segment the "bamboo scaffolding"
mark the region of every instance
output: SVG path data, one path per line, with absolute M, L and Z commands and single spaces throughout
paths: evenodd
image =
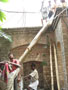
M 19 61 L 20 62 L 24 61 L 25 59 L 25 58 L 34 45 L 37 43 L 41 36 L 43 32 L 47 30 L 48 27 L 52 24 L 53 20 L 60 16 L 66 9 L 67 11 L 67 8 L 66 8 L 62 10 L 59 14 L 54 17 L 55 13 L 54 14 L 49 20 L 48 22 L 47 20 L 47 22 L 38 33 L 35 37 L 31 42 L 27 48 L 26 49 L 24 53 L 20 56 Z
M 50 63 L 51 75 L 51 90 L 54 90 L 54 79 L 53 72 L 53 68 L 52 57 L 52 49 L 50 44 Z
M 50 19 L 45 25 L 45 26 L 42 27 L 42 28 L 35 37 L 26 49 L 24 53 L 23 53 L 19 59 L 20 62 L 24 61 L 24 60 L 26 56 L 35 44 L 37 43 L 41 36 L 43 32 L 47 30 L 47 29 L 52 23 L 54 16 L 54 14 Z
M 54 49 L 54 52 L 55 64 L 56 75 L 57 83 L 58 90 L 60 90 L 60 85 L 59 78 L 58 67 L 57 60 L 56 49 L 55 45 L 53 45 Z
M 42 26 L 42 28 L 35 37 L 26 49 L 24 53 L 20 56 L 19 61 L 20 63 L 25 60 L 25 58 L 29 52 L 38 41 L 40 38 L 43 32 L 47 30 L 47 28 L 51 25 L 53 20 L 60 16 L 67 8 L 64 9 L 64 10 L 59 13 L 59 14 L 54 17 L 55 13 L 44 26 L 43 28 Z M 51 78 L 52 82 L 51 80 L 52 86 L 52 90 L 54 90 L 53 75 L 51 75 Z M 14 79 L 17 74 L 19 73 L 20 69 L 18 69 L 15 73 L 15 74 L 12 78 Z M 51 74 L 53 74 L 53 71 L 51 69 Z M 9 82 L 7 86 L 8 88 L 9 84 Z M 6 88 L 8 89 L 6 90 L 12 90 L 10 89 Z M 50 56 L 51 58 L 53 57 L 51 56 Z M 50 52 L 51 52 L 51 51 L 50 50 Z M 51 66 L 51 68 L 52 68 L 52 67 Z

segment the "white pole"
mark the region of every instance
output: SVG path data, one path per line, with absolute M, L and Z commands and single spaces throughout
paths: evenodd
M 19 59 L 20 62 L 24 61 L 24 59 L 29 52 L 36 43 L 37 43 L 41 36 L 43 32 L 47 30 L 47 28 L 51 25 L 53 20 L 60 16 L 67 8 L 66 8 L 62 10 L 59 14 L 54 17 L 55 13 L 54 14 L 49 20 L 42 28 L 35 37 L 31 42 L 28 47 L 27 47 L 25 51 L 21 56 Z
M 55 63 L 56 74 L 57 84 L 58 90 L 60 90 L 60 84 L 59 79 L 58 66 L 57 60 L 56 49 L 55 45 L 53 45 L 54 49 L 54 53 Z
M 50 63 L 51 75 L 51 90 L 54 90 L 54 80 L 53 77 L 54 79 L 53 72 L 53 68 L 52 57 L 52 49 L 50 44 Z
M 23 53 L 19 59 L 20 63 L 22 61 L 24 61 L 24 59 L 28 53 L 36 43 L 37 43 L 41 36 L 44 31 L 47 30 L 47 29 L 52 23 L 54 16 L 54 14 L 51 19 L 46 23 L 44 27 L 42 27 L 42 28 L 35 37 L 30 44 L 26 49 L 24 53 L 24 55 Z

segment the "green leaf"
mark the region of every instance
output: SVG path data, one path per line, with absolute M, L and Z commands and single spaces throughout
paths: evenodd
M 42 61 L 41 65 L 44 66 L 48 65 L 47 64 L 47 62 L 46 61 Z
M 8 0 L 0 0 L 0 2 L 8 2 Z
M 2 31 L 0 31 L 0 37 L 4 37 L 5 39 L 10 41 L 11 43 L 12 41 L 12 39 L 10 35 L 8 35 Z
M 1 32 L 2 28 L 0 25 L 0 30 Z
M 3 20 L 6 20 L 6 16 L 1 10 L 0 13 L 0 21 L 3 22 Z
M 45 52 L 44 54 L 43 52 L 43 56 L 46 56 Z

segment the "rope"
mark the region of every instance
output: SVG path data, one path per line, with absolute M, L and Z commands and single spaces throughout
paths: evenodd
M 0 11 L 2 11 L 10 13 L 41 13 L 39 12 L 29 12 L 17 11 L 11 11 L 0 9 Z

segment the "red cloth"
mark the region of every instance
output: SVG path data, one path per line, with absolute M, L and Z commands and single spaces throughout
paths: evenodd
M 2 75 L 3 77 L 5 82 L 8 83 L 8 75 L 11 71 L 12 72 L 17 69 L 18 66 L 12 64 L 12 70 L 10 70 L 9 65 L 9 63 L 0 63 L 0 68 L 3 64 L 4 66 L 4 70 L 3 68 Z M 15 59 L 14 58 L 12 62 L 19 65 L 19 61 Z
M 3 71 L 3 73 L 4 80 L 7 84 L 8 82 L 8 77 L 9 71 L 9 67 L 8 63 L 5 63 Z
M 19 65 L 19 61 L 17 59 L 13 59 L 13 61 L 12 62 L 18 65 Z M 17 69 L 17 66 L 16 65 L 12 65 L 12 71 L 10 72 L 12 72 Z

